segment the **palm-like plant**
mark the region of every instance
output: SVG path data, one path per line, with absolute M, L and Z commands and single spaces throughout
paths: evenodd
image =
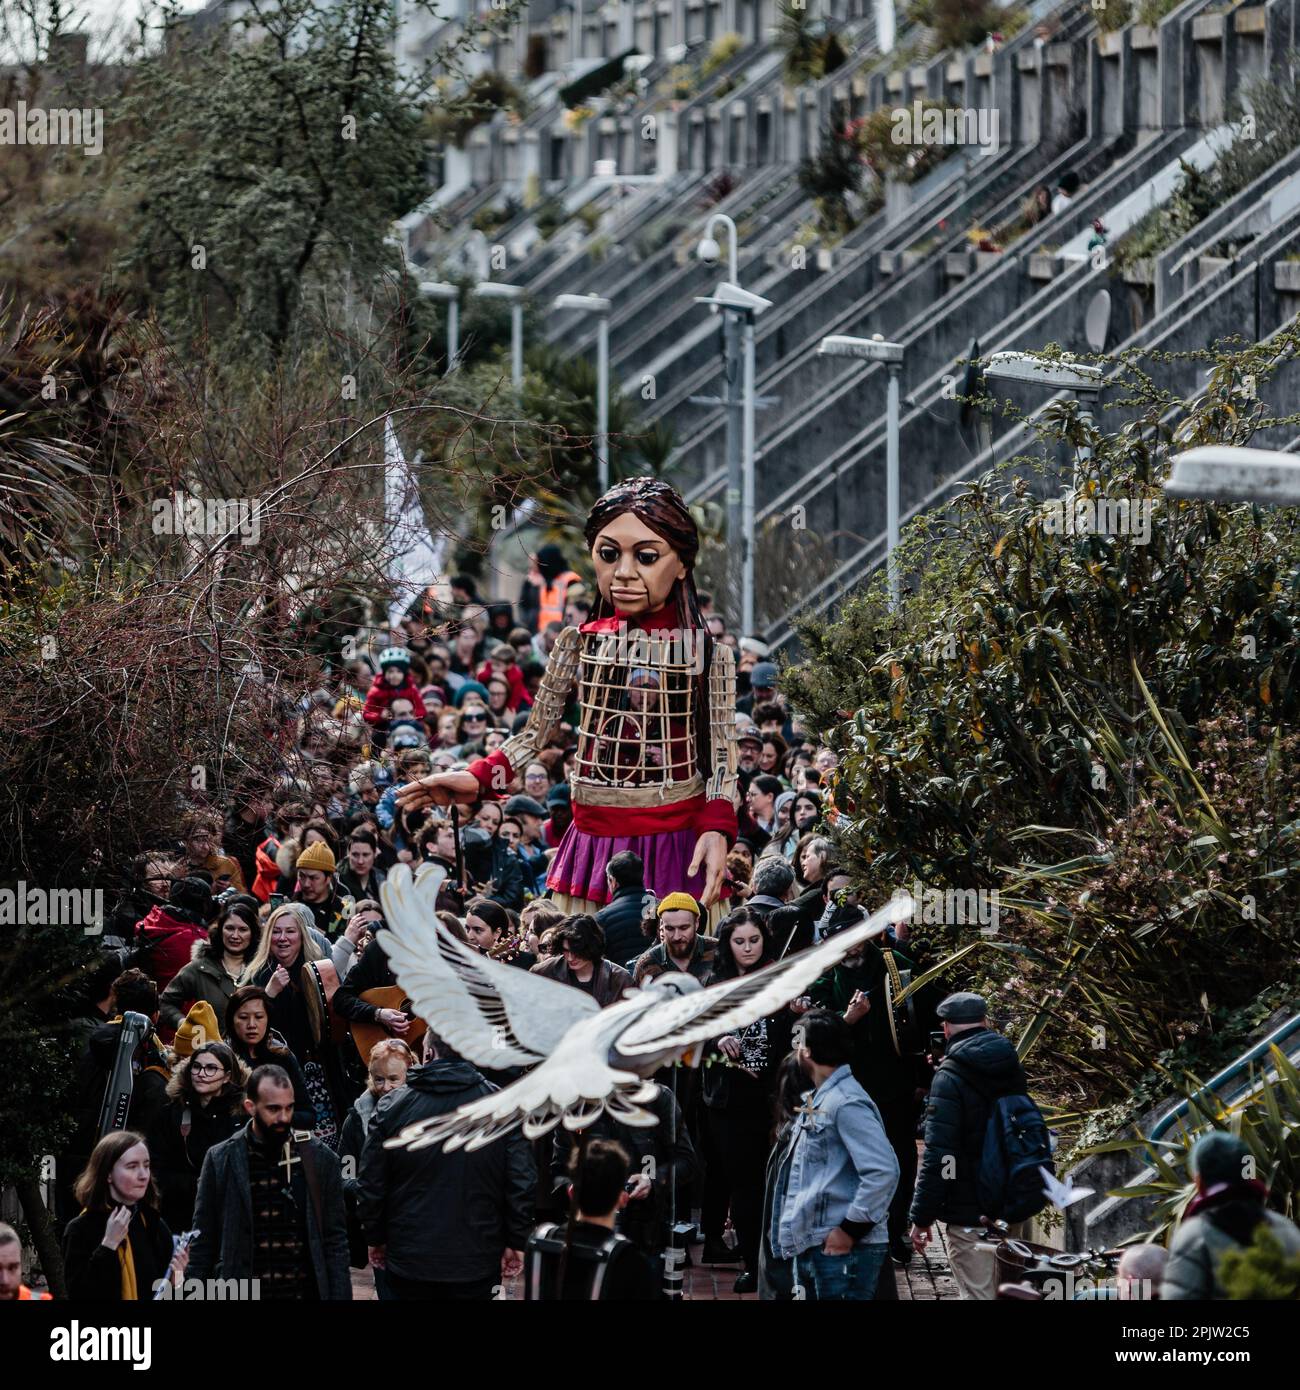
M 1229 1103 L 1195 1083 L 1186 1093 L 1188 1115 L 1178 1136 L 1171 1141 L 1153 1141 L 1145 1138 L 1117 1140 L 1088 1149 L 1089 1153 L 1124 1152 L 1145 1153 L 1155 1173 L 1147 1181 L 1114 1190 L 1110 1195 L 1128 1199 L 1157 1198 L 1153 1213 L 1155 1223 L 1143 1240 L 1165 1239 L 1184 1214 L 1196 1191 L 1187 1165 L 1191 1149 L 1202 1136 L 1216 1130 L 1236 1135 L 1249 1147 L 1255 1177 L 1268 1187 L 1270 1207 L 1295 1221 L 1300 1214 L 1300 1073 L 1277 1045 L 1270 1047 L 1268 1066 L 1253 1070 L 1245 1097 Z

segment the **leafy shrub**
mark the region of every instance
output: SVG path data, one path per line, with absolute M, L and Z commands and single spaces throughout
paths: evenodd
M 959 50 L 983 43 L 990 35 L 999 35 L 1005 39 L 1019 31 L 1027 21 L 1026 11 L 1014 7 L 1004 8 L 989 0 L 914 0 L 908 11 L 908 17 L 915 23 L 935 31 L 935 51 Z M 1111 3 L 1127 3 L 1127 0 L 1107 0 L 1108 7 Z
M 462 147 L 472 131 L 501 110 L 511 111 L 518 115 L 526 114 L 527 104 L 524 96 L 504 74 L 490 69 L 471 78 L 464 94 L 433 110 L 429 117 L 430 136 L 436 141 Z
M 707 79 L 726 65 L 738 54 L 742 51 L 745 45 L 743 37 L 739 33 L 730 32 L 718 36 L 713 42 L 700 67 L 700 75 L 702 79 Z
M 1300 948 L 1300 733 L 1300 515 L 1165 501 L 1159 487 L 1166 450 L 1211 442 L 1246 444 L 1266 406 L 1242 404 L 1241 374 L 1271 374 L 1300 338 L 1287 329 L 1279 346 L 1216 356 L 1208 387 L 1170 423 L 1170 402 L 1135 363 L 1118 386 L 1135 421 L 1111 433 L 1081 424 L 1071 403 L 1047 411 L 1042 435 L 1093 448 L 1085 494 L 1150 500 L 1149 535 L 1053 535 L 1026 478 L 992 474 L 966 487 L 941 511 L 908 528 L 901 564 L 916 590 L 892 616 L 878 586 L 846 601 L 836 621 L 799 624 L 804 661 L 783 673 L 783 687 L 807 724 L 841 752 L 835 796 L 839 852 L 876 902 L 912 881 L 1000 893 L 1001 934 L 979 943 L 979 978 L 1050 1096 L 1083 1107 L 1121 1102 L 1161 1055 L 1207 1035 L 1290 969 Z M 960 944 L 963 930 L 951 928 L 940 945 Z
M 891 178 L 902 183 L 916 182 L 950 156 L 958 146 L 954 143 L 943 141 L 927 143 L 915 138 L 895 140 L 900 129 L 894 107 L 881 107 L 875 112 L 849 124 L 847 133 L 867 166 L 881 179 Z M 931 111 L 943 117 L 952 108 L 946 103 L 922 98 L 920 103 L 923 124 Z M 915 104 L 902 109 L 910 125 Z
M 1167 250 L 1209 215 L 1269 170 L 1277 161 L 1300 144 L 1300 74 L 1288 81 L 1254 82 L 1246 94 L 1250 113 L 1228 146 L 1221 151 L 1207 169 L 1199 170 L 1181 160 L 1179 180 L 1168 201 L 1144 214 L 1116 243 L 1114 261 L 1123 269 Z
M 783 0 L 780 10 L 777 45 L 783 54 L 783 73 L 786 86 L 798 86 L 813 81 L 818 81 L 841 66 L 846 58 L 843 46 L 833 32 L 828 31 L 825 22 L 811 18 L 806 7 Z

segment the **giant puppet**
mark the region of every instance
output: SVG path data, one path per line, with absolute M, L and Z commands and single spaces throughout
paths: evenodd
M 576 687 L 579 712 L 576 753 L 570 778 L 573 820 L 548 871 L 547 887 L 565 912 L 594 912 L 608 900 L 605 866 L 619 851 L 634 850 L 643 860 L 646 886 L 659 898 L 684 889 L 717 914 L 728 851 L 736 836 L 735 666 L 730 648 L 711 641 L 699 610 L 693 574 L 699 546 L 698 530 L 680 494 L 661 480 L 645 477 L 618 483 L 595 504 L 584 527 L 599 593 L 589 622 L 561 631 L 525 728 L 464 771 L 439 773 L 409 784 L 398 793 L 404 809 L 500 796 L 521 769 L 549 744 Z

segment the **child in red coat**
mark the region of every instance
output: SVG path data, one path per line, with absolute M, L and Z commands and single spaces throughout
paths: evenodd
M 379 732 L 387 732 L 391 714 L 391 705 L 394 700 L 403 699 L 410 701 L 414 718 L 422 721 L 426 714 L 425 705 L 411 674 L 410 655 L 406 649 L 393 647 L 384 650 L 380 656 L 380 672 L 374 677 L 363 708 L 363 719 Z

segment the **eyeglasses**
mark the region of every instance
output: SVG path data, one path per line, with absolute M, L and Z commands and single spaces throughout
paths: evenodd
M 225 1074 L 226 1069 L 218 1065 L 193 1065 L 191 1068 L 191 1074 L 197 1076 L 215 1076 Z

